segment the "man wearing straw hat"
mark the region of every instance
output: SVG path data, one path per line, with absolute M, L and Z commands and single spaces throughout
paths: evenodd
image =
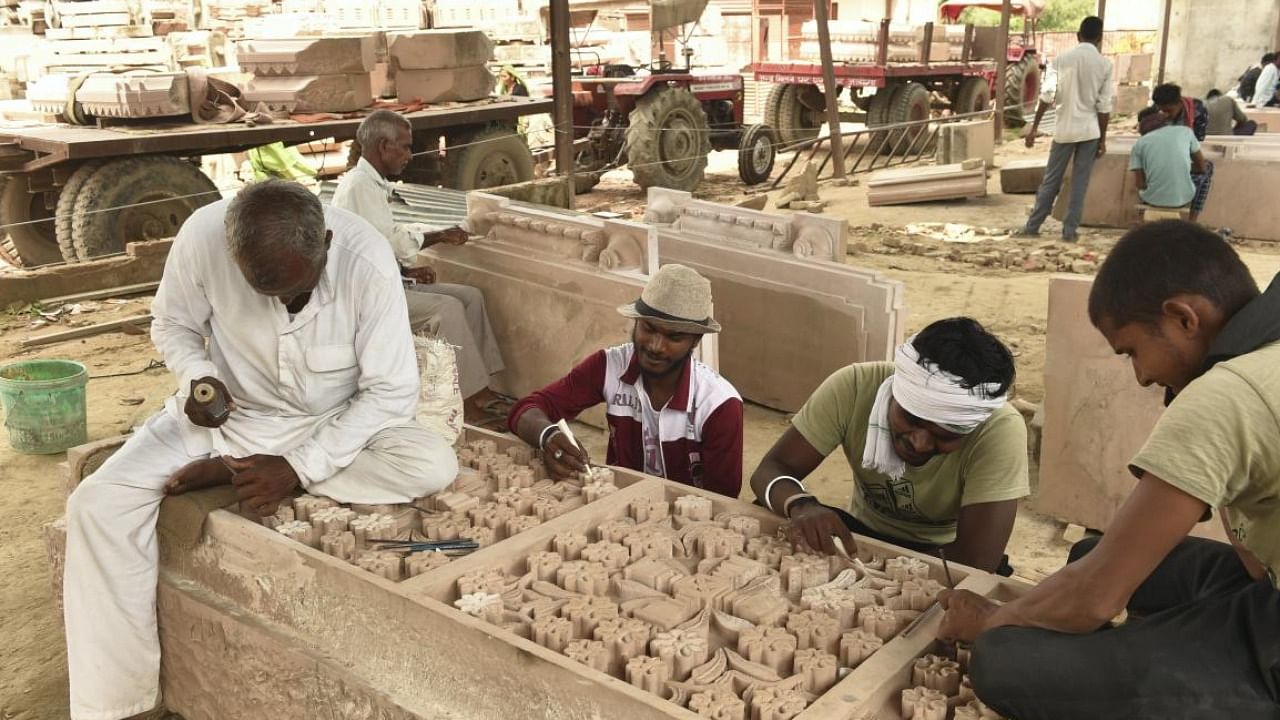
M 558 480 L 587 469 L 588 455 L 556 427 L 560 419 L 572 419 L 588 408 L 605 402 L 609 434 L 606 462 L 737 498 L 741 484 L 743 409 L 740 396 L 729 382 L 691 356 L 704 334 L 720 332 L 720 325 L 711 317 L 712 301 L 710 282 L 688 267 L 672 263 L 655 272 L 638 300 L 617 308 L 621 316 L 634 320 L 631 343 L 596 351 L 564 377 L 518 401 L 509 415 L 508 425 L 524 442 L 542 449 L 549 473 Z

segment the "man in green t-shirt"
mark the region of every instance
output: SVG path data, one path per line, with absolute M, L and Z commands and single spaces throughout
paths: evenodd
M 944 547 L 947 559 L 991 571 L 1010 571 L 1002 556 L 1016 517 L 1018 499 L 1029 494 L 1025 424 L 1018 412 L 1006 403 L 1006 394 L 1015 376 L 1014 362 L 1008 348 L 969 317 L 935 321 L 896 350 L 894 363 L 858 363 L 837 371 L 816 390 L 752 475 L 751 484 L 761 503 L 790 520 L 793 540 L 825 553 L 837 552 L 833 538 L 839 538 L 848 552 L 854 551 L 851 531 L 926 553 Z M 853 473 L 854 489 L 849 513 L 822 504 L 806 491 L 802 482 L 837 447 L 842 448 Z
M 1280 718 L 1280 496 L 1280 276 L 1263 295 L 1235 251 L 1217 235 L 1188 222 L 1167 221 L 1140 226 L 1120 240 L 1099 270 L 1089 300 L 1089 316 L 1117 353 L 1129 357 L 1139 384 L 1164 386 L 1169 405 L 1129 468 L 1139 481 L 1101 538 L 1089 538 L 1073 548 L 1069 564 L 1017 600 L 1000 606 L 965 591 L 943 593 L 942 602 L 948 609 L 938 636 L 948 640 L 974 641 L 970 673 L 978 697 L 1002 715 L 1021 718 L 1091 719 Z M 1195 524 L 1209 519 L 1218 509 L 1232 544 L 1186 537 Z M 1101 630 L 1126 609 L 1129 617 L 1120 625 Z

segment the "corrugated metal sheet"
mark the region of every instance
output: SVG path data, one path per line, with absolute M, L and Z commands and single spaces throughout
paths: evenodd
M 398 223 L 418 223 L 426 226 L 433 230 L 440 230 L 459 225 L 466 217 L 466 192 L 438 187 L 403 183 L 395 186 L 396 193 L 404 202 L 392 203 L 393 216 Z M 323 204 L 330 204 L 337 182 L 326 181 L 321 184 L 319 196 Z

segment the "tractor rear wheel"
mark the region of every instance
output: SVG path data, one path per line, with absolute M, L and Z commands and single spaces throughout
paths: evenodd
M 655 186 L 692 191 L 702 180 L 711 146 L 707 119 L 700 102 L 687 88 L 675 87 L 652 92 L 640 99 L 631 113 L 625 139 L 625 150 L 635 182 L 643 188 Z
M 748 127 L 743 131 L 738 151 L 738 165 L 740 177 L 746 185 L 755 185 L 767 180 L 773 170 L 776 154 L 774 133 L 768 125 L 756 124 Z
M 220 193 L 214 184 L 196 165 L 177 157 L 153 155 L 115 160 L 106 163 L 84 181 L 76 193 L 72 226 L 73 245 L 80 260 L 87 260 L 95 256 L 122 252 L 128 242 L 172 238 L 195 209 L 219 200 Z
M 47 207 L 44 192 L 29 193 L 27 178 L 22 173 L 8 176 L 0 195 L 0 225 L 7 225 L 6 254 L 11 251 L 17 265 L 26 267 L 61 262 L 62 256 L 58 249 L 54 228 L 54 212 Z
M 1008 65 L 1006 72 L 1006 79 L 1004 91 L 1004 112 L 1005 126 L 1012 128 L 1022 127 L 1026 122 L 1026 116 L 1034 111 L 1039 96 L 1041 71 L 1035 54 L 1026 54 L 1018 63 Z
M 534 160 L 528 145 L 524 139 L 511 128 L 500 126 L 491 126 L 461 137 L 458 148 L 446 151 L 445 186 L 459 190 L 471 190 L 498 187 L 532 180 L 534 176 Z M 447 144 L 454 145 L 455 141 L 450 137 Z
M 969 114 L 983 111 L 989 108 L 991 97 L 990 86 L 985 78 L 977 77 L 969 77 L 961 81 L 952 100 L 951 109 L 954 114 Z
M 825 96 L 815 85 L 786 84 L 773 86 L 766 101 L 764 122 L 775 130 L 780 146 L 788 146 L 817 137 L 825 116 Z

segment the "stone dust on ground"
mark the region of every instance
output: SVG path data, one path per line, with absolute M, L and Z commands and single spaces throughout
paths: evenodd
M 1120 235 L 1115 231 L 1083 231 L 1080 245 L 1053 242 L 1061 227 L 1051 220 L 1038 240 L 995 237 L 975 243 L 955 243 L 905 231 L 909 225 L 952 223 L 1002 231 L 1023 224 L 1032 197 L 1000 195 L 998 173 L 993 173 L 988 197 L 956 203 L 939 202 L 893 207 L 867 207 L 864 186 L 822 184 L 827 216 L 843 218 L 850 223 L 851 264 L 874 268 L 907 285 L 908 335 L 937 319 L 959 315 L 975 316 L 1010 346 L 1017 360 L 1016 397 L 1035 404 L 1042 400 L 1048 281 L 1054 271 L 1097 262 Z M 65 654 L 61 619 L 54 613 L 41 527 L 63 513 L 62 456 L 20 456 L 0 441 L 0 577 L 6 578 L 0 593 L 0 617 L 5 618 L 0 641 L 0 720 L 43 720 L 68 716 Z M 166 370 L 142 370 L 159 356 L 145 334 L 114 333 L 27 350 L 19 348 L 21 339 L 78 323 L 102 322 L 148 311 L 150 297 L 82 304 L 81 313 L 41 328 L 31 327 L 38 315 L 27 313 L 0 314 L 0 357 L 14 359 L 59 357 L 84 361 L 93 377 L 87 392 L 90 440 L 124 433 L 159 409 L 175 385 Z M 1062 523 L 1030 511 L 1023 503 L 1008 550 L 1019 576 L 1036 581 L 1061 566 L 1069 545 L 1061 540 Z M 577 199 L 577 209 L 640 216 L 645 198 L 625 170 L 609 173 L 594 191 Z M 746 411 L 744 472 L 748 476 L 790 421 L 787 415 L 749 404 Z M 734 152 L 715 152 L 697 197 L 730 204 L 753 195 L 737 180 Z M 826 503 L 847 504 L 850 491 L 847 461 L 837 452 L 814 473 L 808 484 Z M 1269 245 L 1242 246 L 1241 253 L 1263 284 L 1280 270 L 1280 254 Z M 1008 143 L 998 150 L 997 161 L 1047 152 L 1046 140 L 1030 152 L 1019 143 Z M 584 438 L 593 457 L 603 457 L 603 432 L 584 430 Z M 753 497 L 744 478 L 743 497 Z M 97 377 L 119 373 L 137 373 L 121 377 Z

